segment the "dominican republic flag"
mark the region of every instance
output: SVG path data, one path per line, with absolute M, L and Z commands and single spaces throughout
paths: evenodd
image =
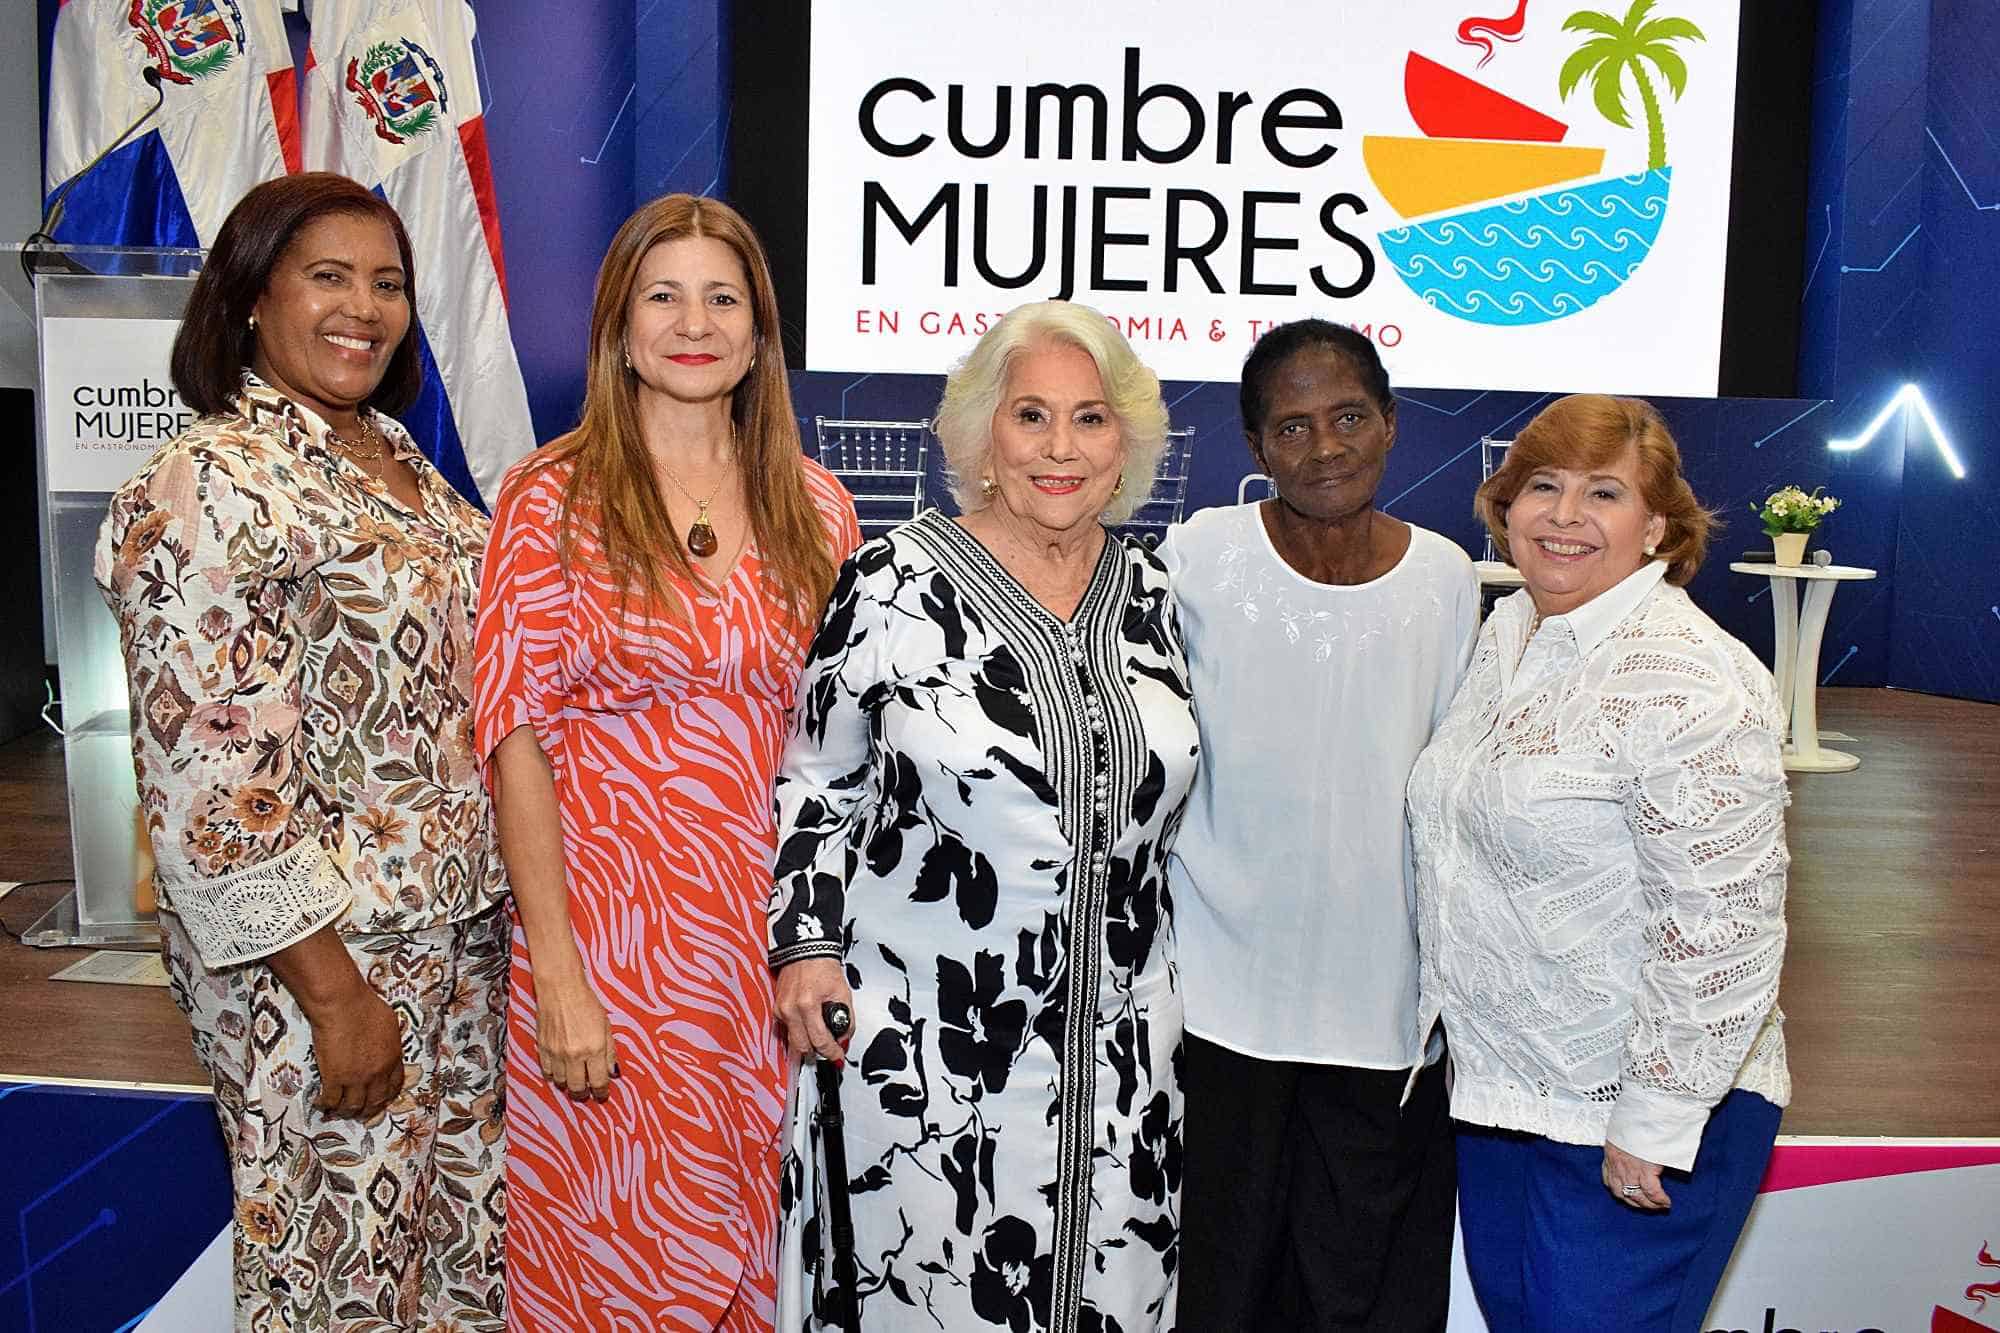
M 510 336 L 499 218 L 489 165 L 473 51 L 473 14 L 463 0 L 315 0 L 304 99 L 306 167 L 345 174 L 374 189 L 397 208 L 412 238 L 416 278 L 425 385 L 422 397 L 402 419 L 439 468 L 465 494 L 492 502 L 505 469 L 535 446 L 525 388 Z
M 62 0 L 58 11 L 49 76 L 45 200 L 110 144 L 155 101 L 144 71 L 155 70 L 164 96 L 161 109 L 133 138 L 98 164 L 68 193 L 56 236 L 68 243 L 206 247 L 242 194 L 256 183 L 299 169 L 300 147 L 295 73 L 278 0 Z

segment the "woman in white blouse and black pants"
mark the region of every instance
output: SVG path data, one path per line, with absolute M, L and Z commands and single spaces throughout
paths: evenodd
M 1527 583 L 1485 622 L 1467 679 L 1408 783 L 1409 814 L 1418 857 L 1424 1013 L 1442 1013 L 1453 1050 L 1461 1217 L 1468 1271 L 1493 1333 L 1553 1329 L 1696 1330 L 1755 1196 L 1790 1088 L 1776 994 L 1785 944 L 1782 718 L 1770 674 L 1681 590 L 1700 565 L 1711 521 L 1680 475 L 1678 451 L 1657 412 L 1645 402 L 1585 395 L 1558 400 L 1526 427 L 1477 498 L 1481 516 Z
M 1160 549 L 1173 578 L 1204 754 L 1170 867 L 1185 1005 L 1187 1105 L 1180 1328 L 1190 1330 L 1424 1333 L 1445 1326 L 1454 1172 L 1436 1013 L 1420 1015 L 1413 873 L 1403 805 L 1404 782 L 1461 680 L 1478 625 L 1478 588 L 1470 559 L 1449 539 L 1376 511 L 1375 498 L 1395 436 L 1396 406 L 1382 363 L 1366 336 L 1322 320 L 1276 327 L 1253 348 L 1242 373 L 1241 414 L 1253 456 L 1277 493 L 1261 503 L 1205 510 L 1171 531 Z

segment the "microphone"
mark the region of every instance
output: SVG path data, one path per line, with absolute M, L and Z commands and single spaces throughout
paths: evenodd
M 25 245 L 32 245 L 38 242 L 56 243 L 51 231 L 61 222 L 69 193 L 86 175 L 112 153 L 122 146 L 149 120 L 161 110 L 164 100 L 164 86 L 161 74 L 156 67 L 148 66 L 140 76 L 155 93 L 154 101 L 111 142 L 79 170 L 61 184 L 51 199 L 37 229 L 26 238 Z M 23 268 L 32 280 L 35 271 L 28 251 L 22 253 Z

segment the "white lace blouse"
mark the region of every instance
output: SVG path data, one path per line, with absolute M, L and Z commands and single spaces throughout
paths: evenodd
M 1782 716 L 1770 674 L 1651 563 L 1574 612 L 1546 619 L 1523 650 L 1533 608 L 1525 590 L 1499 603 L 1483 628 L 1467 679 L 1408 782 L 1409 814 L 1417 858 L 1423 1016 L 1443 1014 L 1456 1068 L 1451 1110 L 1456 1118 L 1579 1144 L 1613 1143 L 1645 1160 L 1690 1169 L 1710 1110 L 1735 1086 L 1784 1106 L 1790 1093 L 1777 993 L 1786 935 Z

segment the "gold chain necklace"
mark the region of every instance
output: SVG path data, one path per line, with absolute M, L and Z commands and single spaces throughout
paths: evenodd
M 706 500 L 696 497 L 665 463 L 660 462 L 660 469 L 687 500 L 697 506 L 697 515 L 685 534 L 685 543 L 689 552 L 698 558 L 706 558 L 716 553 L 720 545 L 708 516 L 710 508 L 728 482 L 730 471 L 726 468 L 723 477 Z M 735 438 L 732 430 L 732 448 L 729 466 L 733 467 L 735 452 Z
M 326 431 L 327 437 L 340 446 L 351 457 L 359 461 L 372 462 L 382 458 L 386 448 L 386 440 L 368 419 L 360 418 L 360 441 L 351 440 L 335 431 L 329 426 Z M 362 445 L 372 441 L 375 447 L 373 452 L 363 452 Z

